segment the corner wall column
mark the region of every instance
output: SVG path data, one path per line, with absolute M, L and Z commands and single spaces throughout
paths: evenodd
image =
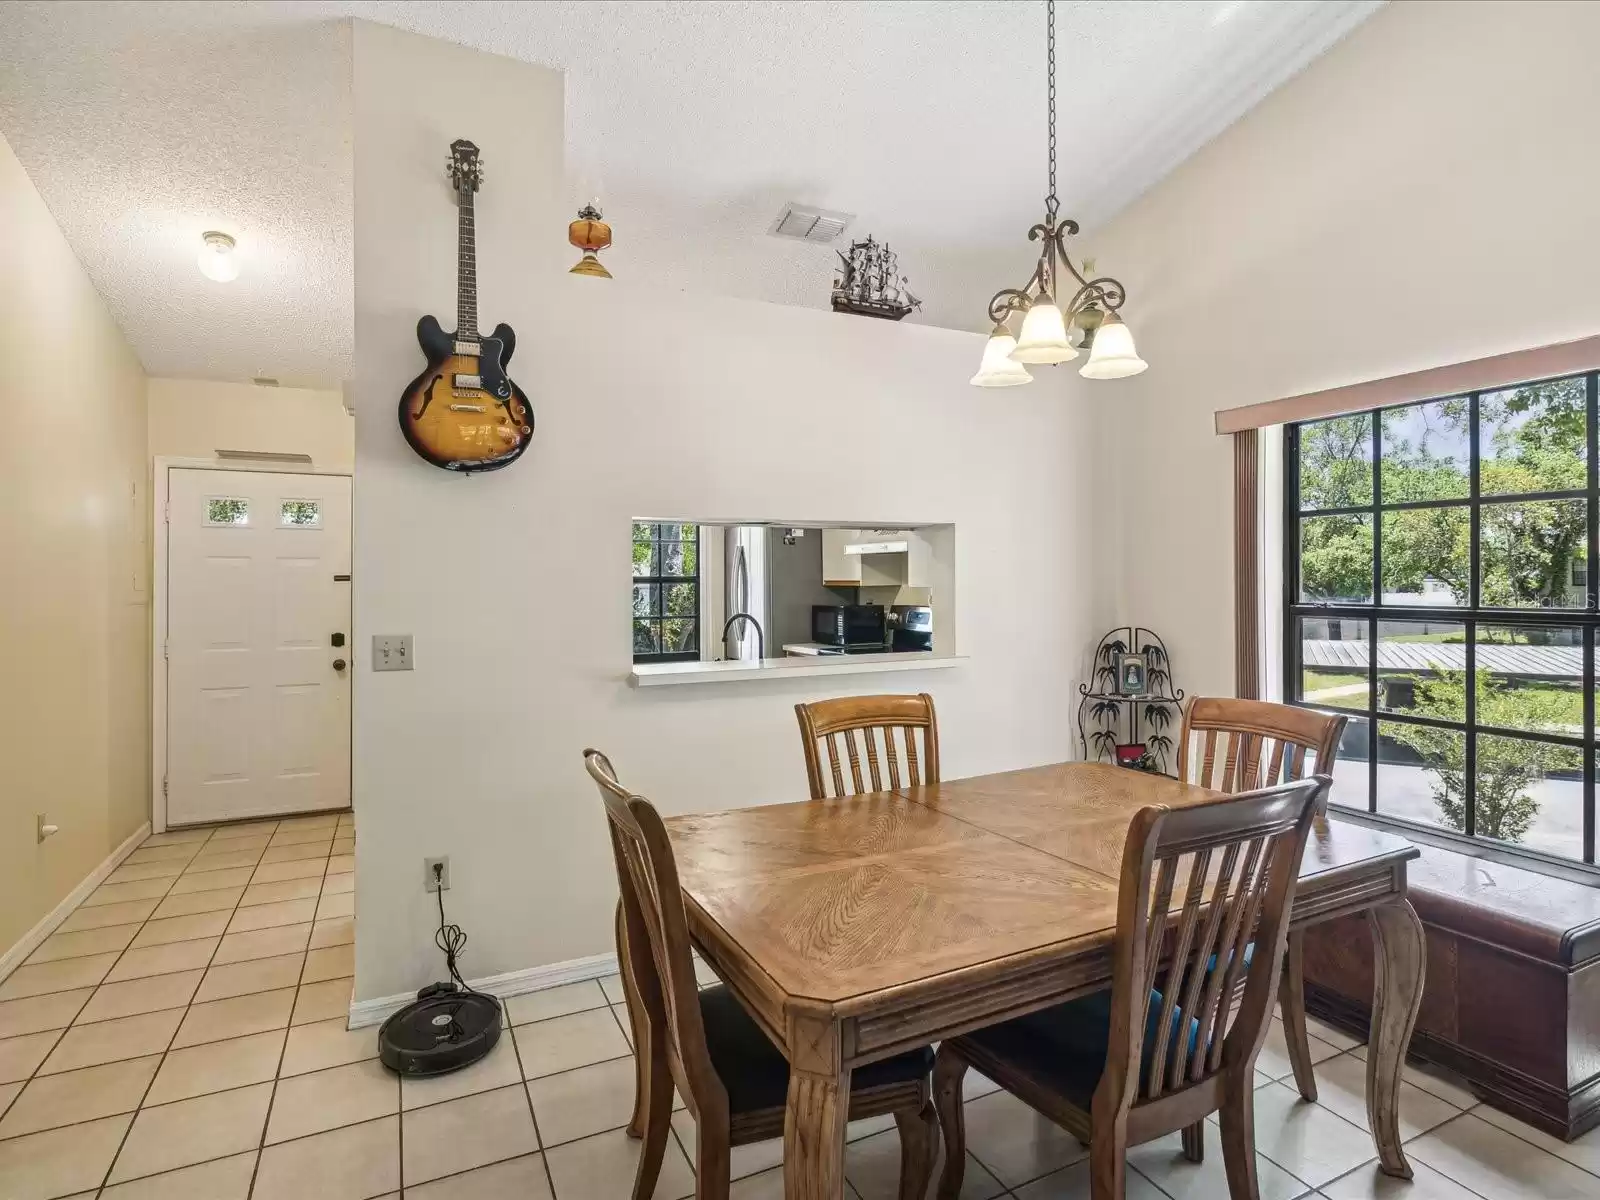
M 1234 517 L 1235 691 L 1238 698 L 1260 698 L 1260 664 L 1259 475 L 1258 431 L 1252 428 L 1234 432 Z

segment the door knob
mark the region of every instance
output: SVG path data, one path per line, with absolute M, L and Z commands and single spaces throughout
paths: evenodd
M 341 658 L 333 660 L 332 666 L 337 671 L 342 671 L 346 669 L 347 665 L 346 659 Z

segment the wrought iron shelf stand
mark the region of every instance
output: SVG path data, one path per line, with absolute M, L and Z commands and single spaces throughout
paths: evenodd
M 1142 744 L 1155 770 L 1170 775 L 1175 768 L 1175 736 L 1181 721 L 1176 711 L 1184 701 L 1185 691 L 1173 686 L 1170 660 L 1163 639 L 1151 630 L 1136 625 L 1113 628 L 1099 640 L 1092 661 L 1090 681 L 1079 685 L 1080 699 L 1077 714 L 1080 751 L 1086 761 L 1117 762 L 1117 746 Z M 1126 694 L 1116 690 L 1123 654 L 1138 654 L 1144 659 L 1146 688 L 1141 694 Z

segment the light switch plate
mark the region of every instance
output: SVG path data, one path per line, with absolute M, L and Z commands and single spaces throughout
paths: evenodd
M 412 635 L 372 635 L 372 668 L 375 672 L 412 670 Z

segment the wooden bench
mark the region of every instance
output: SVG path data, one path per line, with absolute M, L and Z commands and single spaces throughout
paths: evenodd
M 1600 1123 L 1600 889 L 1434 847 L 1421 846 L 1421 858 L 1408 865 L 1409 897 L 1426 930 L 1428 950 L 1424 998 L 1410 1049 L 1411 1058 L 1445 1068 L 1466 1081 L 1487 1103 L 1568 1141 Z M 1373 981 L 1371 940 L 1363 920 L 1344 918 L 1317 925 L 1305 931 L 1305 970 L 1307 1011 L 1364 1039 Z

